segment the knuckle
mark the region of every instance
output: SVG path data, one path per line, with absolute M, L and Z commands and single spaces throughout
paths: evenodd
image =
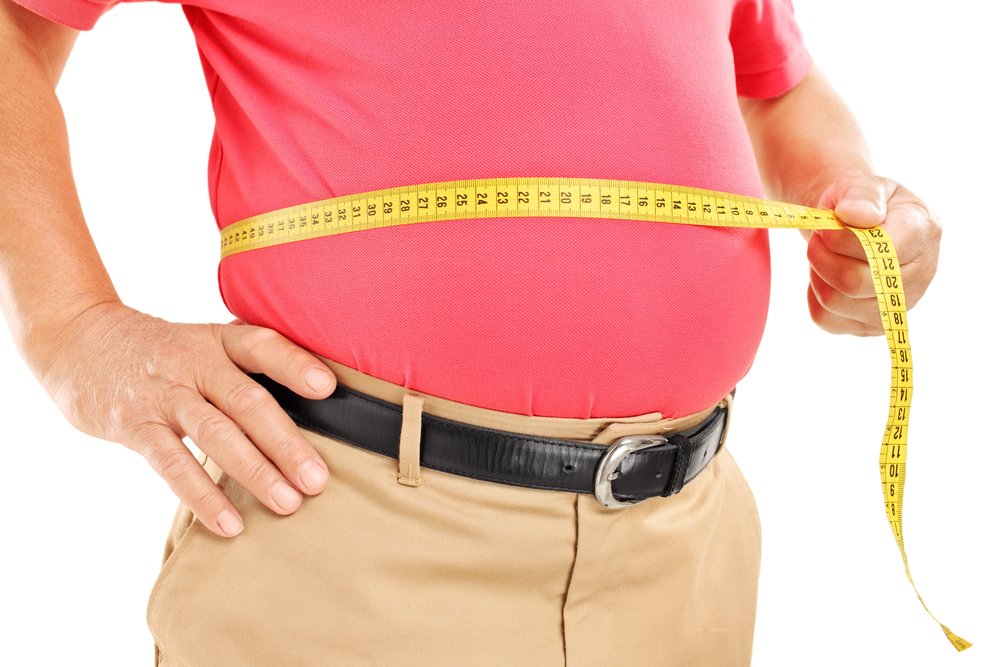
M 841 334 L 850 333 L 850 329 L 845 325 L 845 321 L 839 318 L 831 318 L 822 324 L 821 323 L 822 328 L 830 333 L 839 335 Z
M 176 414 L 178 406 L 191 397 L 192 389 L 178 382 L 169 382 L 163 389 L 161 395 L 161 405 L 164 412 L 168 412 L 172 414 Z
M 837 334 L 845 333 L 844 320 L 822 306 L 816 297 L 808 299 L 810 316 L 813 322 L 822 329 L 830 333 Z
M 274 458 L 279 458 L 290 463 L 296 463 L 308 457 L 310 453 L 307 448 L 296 435 L 287 434 L 276 437 L 273 442 L 269 454 L 272 454 Z
M 221 358 L 217 358 L 205 360 L 194 368 L 193 375 L 192 390 L 200 397 L 205 398 L 216 395 L 212 392 L 220 391 L 217 387 L 217 379 L 229 377 L 234 368 L 239 369 L 231 357 L 224 354 Z M 219 396 L 219 400 L 224 400 L 226 396 Z
M 893 179 L 881 176 L 876 176 L 876 180 L 878 187 L 886 198 L 888 199 L 894 196 L 898 192 L 905 189 L 898 182 Z
M 221 342 L 223 335 L 223 330 L 227 325 L 221 323 L 215 322 L 207 323 L 207 331 L 215 338 Z
M 280 333 L 272 329 L 249 324 L 250 328 L 246 330 L 244 334 L 246 347 L 251 350 L 272 346 L 276 342 L 283 338 Z M 243 329 L 249 325 L 244 325 Z
M 109 422 L 113 424 L 126 424 L 134 421 L 132 413 L 132 407 L 127 400 L 125 400 L 120 396 L 114 396 L 111 400 L 107 408 L 107 417 Z
M 268 463 L 257 458 L 244 465 L 242 476 L 247 484 L 259 488 L 265 488 L 269 486 L 268 482 L 272 481 L 273 473 L 273 467 Z
M 838 274 L 838 291 L 847 296 L 857 298 L 864 296 L 866 293 L 867 282 L 870 281 L 870 277 L 858 267 L 850 266 L 845 266 Z
M 119 438 L 122 443 L 152 463 L 156 450 L 157 434 L 160 424 L 146 421 L 141 421 L 124 427 Z
M 813 294 L 819 305 L 826 309 L 830 309 L 833 304 L 835 292 L 824 281 L 816 281 L 811 284 Z
M 185 449 L 172 449 L 164 453 L 162 453 L 157 457 L 156 468 L 159 475 L 170 483 L 174 483 L 178 482 L 186 477 L 190 469 L 189 464 L 190 453 Z
M 823 258 L 821 245 L 822 241 L 819 234 L 814 233 L 810 238 L 807 245 L 806 254 L 809 264 L 813 266 L 820 264 Z
M 220 438 L 229 430 L 229 423 L 227 419 L 220 414 L 212 412 L 199 417 L 193 425 L 191 435 L 197 443 L 203 444 Z
M 942 236 L 943 226 L 940 219 L 934 210 L 924 207 L 927 215 L 927 220 L 932 238 L 938 239 Z
M 231 389 L 227 398 L 227 402 L 231 409 L 239 413 L 251 413 L 262 409 L 266 407 L 270 398 L 270 394 L 264 387 L 257 383 L 252 381 L 238 383 Z
M 808 299 L 809 312 L 811 318 L 814 323 L 822 327 L 829 315 L 817 298 L 815 296 L 815 290 L 812 290 L 812 298 Z
M 832 318 L 824 318 L 816 321 L 816 324 L 821 328 L 829 333 L 838 334 L 842 333 L 842 331 L 838 321 Z
M 200 486 L 198 490 L 193 492 L 189 500 L 191 506 L 195 513 L 208 518 L 210 522 L 214 523 L 214 518 L 226 505 L 224 500 L 224 496 L 218 486 L 211 484 L 206 484 L 203 489 Z

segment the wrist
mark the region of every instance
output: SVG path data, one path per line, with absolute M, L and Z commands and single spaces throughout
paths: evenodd
M 44 317 L 36 318 L 26 327 L 18 347 L 29 368 L 42 385 L 51 394 L 52 375 L 59 359 L 80 348 L 81 337 L 85 334 L 93 331 L 99 321 L 107 317 L 112 312 L 128 308 L 115 296 L 79 303 L 64 309 L 60 317 Z
M 831 185 L 843 178 L 852 176 L 872 178 L 877 177 L 869 162 L 863 159 L 851 162 L 842 162 L 834 166 L 826 166 L 809 174 L 797 173 L 796 177 L 780 183 L 778 189 L 780 194 L 776 198 L 780 200 L 817 208 L 823 195 Z

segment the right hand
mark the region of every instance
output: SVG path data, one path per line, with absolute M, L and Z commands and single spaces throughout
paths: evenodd
M 181 439 L 187 435 L 228 474 L 280 516 L 293 513 L 301 505 L 302 493 L 314 495 L 323 491 L 329 475 L 328 466 L 266 389 L 243 371 L 263 373 L 308 399 L 329 397 L 337 382 L 327 364 L 274 330 L 241 322 L 200 324 L 174 323 L 146 314 L 118 302 L 100 303 L 75 318 L 48 341 L 34 341 L 48 351 L 39 380 L 72 425 L 87 434 L 122 444 L 142 455 L 205 526 L 222 537 L 237 535 L 244 528 L 238 511 Z M 319 389 L 312 388 L 305 380 L 314 368 L 318 370 Z M 313 475 L 304 474 L 314 464 Z

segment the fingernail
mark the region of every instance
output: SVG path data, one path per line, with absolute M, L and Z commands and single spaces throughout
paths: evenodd
M 312 460 L 306 460 L 300 465 L 298 470 L 300 481 L 304 487 L 311 490 L 320 488 L 323 484 L 327 476 L 327 472 L 325 467 Z
M 310 368 L 305 375 L 305 380 L 308 386 L 315 391 L 323 391 L 329 386 L 333 378 L 331 373 L 318 368 Z
M 243 523 L 232 510 L 226 509 L 221 512 L 217 518 L 217 522 L 221 530 L 228 536 L 233 536 L 239 533 L 243 530 Z
M 294 508 L 299 501 L 300 495 L 290 486 L 286 482 L 278 481 L 273 484 L 270 490 L 270 495 L 275 504 L 282 510 L 290 510 Z

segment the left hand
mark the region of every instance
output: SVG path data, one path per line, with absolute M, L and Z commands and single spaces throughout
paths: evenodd
M 940 222 L 923 201 L 898 183 L 888 178 L 849 173 L 826 188 L 815 207 L 834 209 L 837 218 L 850 227 L 871 228 L 882 224 L 893 241 L 899 260 L 907 309 L 912 308 L 925 292 L 936 271 L 942 230 Z M 807 258 L 810 264 L 810 282 L 807 298 L 812 319 L 820 327 L 832 333 L 862 336 L 883 335 L 883 330 L 868 263 L 860 242 L 851 230 L 814 230 L 803 234 L 808 240 Z

